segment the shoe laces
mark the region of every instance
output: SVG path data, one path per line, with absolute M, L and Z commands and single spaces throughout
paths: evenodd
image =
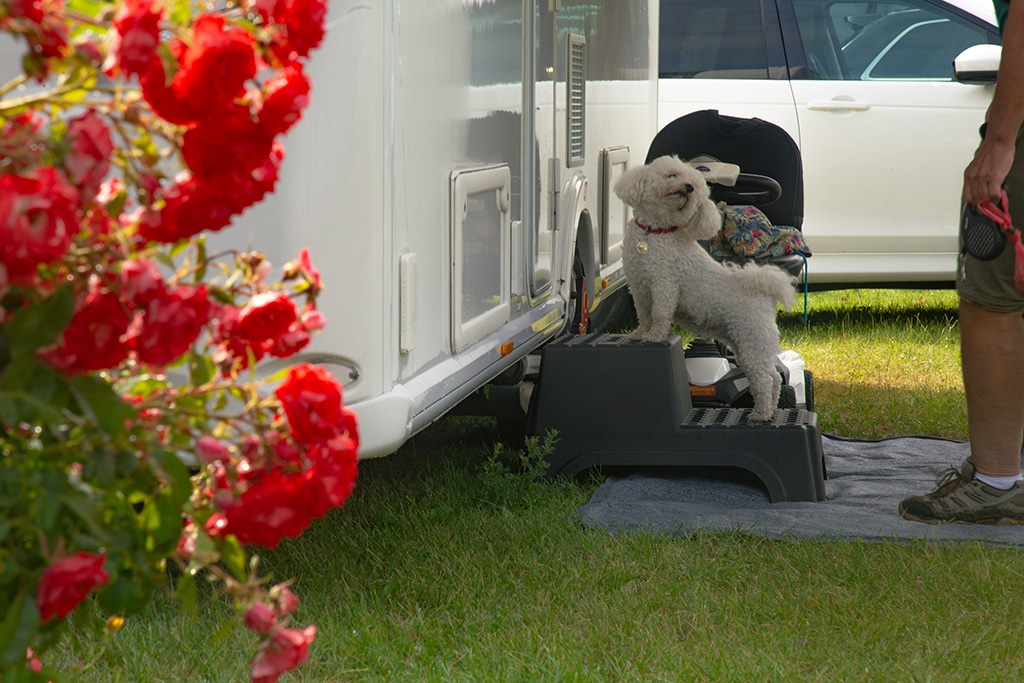
M 956 468 L 949 468 L 943 473 L 942 477 L 938 480 L 936 489 L 928 495 L 933 498 L 941 498 L 951 493 L 964 484 L 969 483 L 970 479 L 965 478 L 962 474 L 961 470 Z

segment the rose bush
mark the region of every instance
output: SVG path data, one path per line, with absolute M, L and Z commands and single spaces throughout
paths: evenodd
M 0 90 L 0 679 L 20 681 L 65 680 L 46 664 L 46 652 L 69 626 L 116 629 L 169 581 L 185 607 L 196 602 L 201 576 L 217 583 L 237 604 L 237 623 L 252 633 L 254 652 L 249 673 L 253 681 L 272 682 L 307 658 L 316 627 L 291 625 L 299 601 L 286 582 L 267 586 L 246 546 L 274 547 L 345 501 L 355 485 L 358 433 L 354 415 L 343 405 L 341 385 L 321 367 L 294 361 L 276 376 L 259 376 L 254 365 L 266 357 L 291 358 L 326 324 L 315 303 L 324 283 L 305 249 L 272 279 L 272 266 L 259 252 L 208 253 L 205 233 L 221 229 L 274 188 L 284 153 L 282 137 L 299 120 L 311 94 L 304 63 L 323 38 L 326 0 L 248 0 L 197 13 L 194 5 L 178 0 L 0 0 L 0 30 L 24 46 L 21 73 Z

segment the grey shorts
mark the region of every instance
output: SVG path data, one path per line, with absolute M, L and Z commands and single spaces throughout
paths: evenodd
M 962 300 L 994 312 L 1024 312 L 1024 298 L 1014 285 L 1015 251 L 1008 239 L 1007 246 L 1000 256 L 991 261 L 980 261 L 960 251 L 957 281 L 957 289 Z M 1006 181 L 1007 195 L 1014 226 L 1024 229 L 1024 131 L 1017 137 L 1015 160 Z

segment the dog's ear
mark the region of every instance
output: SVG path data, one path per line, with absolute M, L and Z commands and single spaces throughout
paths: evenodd
M 628 170 L 622 174 L 616 182 L 614 188 L 615 194 L 627 205 L 635 208 L 641 201 L 646 183 L 646 178 L 648 170 L 648 166 L 640 166 Z
M 692 229 L 692 235 L 694 239 L 701 240 L 713 238 L 721 229 L 723 224 L 723 217 L 722 213 L 714 202 L 709 199 L 705 198 L 700 200 Z

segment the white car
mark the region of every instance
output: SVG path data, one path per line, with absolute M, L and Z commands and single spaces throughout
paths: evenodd
M 659 128 L 692 111 L 714 108 L 724 115 L 767 120 L 783 127 L 800 147 L 804 171 L 804 235 L 813 254 L 806 271 L 812 287 L 907 285 L 946 287 L 954 284 L 962 175 L 979 141 L 978 131 L 991 98 L 1001 47 L 991 0 L 662 0 L 659 65 Z

